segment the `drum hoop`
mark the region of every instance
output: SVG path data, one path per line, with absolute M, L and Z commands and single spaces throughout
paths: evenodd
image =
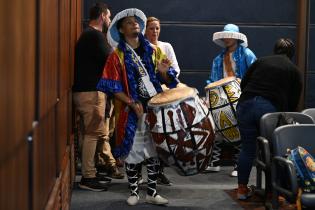
M 175 100 L 162 104 L 150 104 L 150 101 L 147 106 L 151 108 L 158 108 L 163 107 L 163 108 L 175 106 L 183 102 L 184 101 L 188 100 L 193 99 L 195 100 L 196 96 L 197 96 L 198 92 L 195 88 L 194 90 L 194 94 L 185 98 L 183 98 Z
M 216 87 L 225 85 L 230 83 L 234 81 L 237 81 L 236 77 L 228 77 L 224 79 L 228 80 L 224 82 L 216 85 L 214 85 L 215 83 L 220 81 L 220 80 L 213 83 L 208 84 L 204 89 L 206 90 L 210 90 L 216 88 Z

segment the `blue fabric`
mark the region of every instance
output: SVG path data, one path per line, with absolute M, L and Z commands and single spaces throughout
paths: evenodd
M 301 187 L 304 192 L 315 192 L 315 162 L 313 156 L 307 151 L 302 147 L 298 147 L 290 151 L 289 157 L 287 158 L 293 162 L 297 172 L 299 182 L 299 186 Z
M 242 47 L 244 46 L 239 45 L 232 55 L 234 60 L 236 64 L 235 76 L 242 79 L 246 72 L 248 68 L 256 59 L 256 57 L 254 53 L 248 48 Z M 207 84 L 217 81 L 224 78 L 224 72 L 223 66 L 224 56 L 226 52 L 225 48 L 213 61 L 209 80 L 206 81 Z
M 276 108 L 272 105 L 270 101 L 260 96 L 257 96 L 252 98 L 245 101 L 241 102 L 237 105 L 237 110 L 236 112 L 239 125 L 239 128 L 241 136 L 241 149 L 239 158 L 238 163 L 238 184 L 248 184 L 248 182 L 254 159 L 256 155 L 256 139 L 259 135 L 259 123 L 260 119 L 265 113 L 276 112 Z
M 120 146 L 116 146 L 113 150 L 113 156 L 116 158 L 126 157 L 129 153 L 132 147 L 136 130 L 137 128 L 137 120 L 138 120 L 136 115 L 133 111 L 129 113 L 127 121 L 127 125 L 125 129 L 125 137 L 121 145 Z
M 223 31 L 230 32 L 239 32 L 239 27 L 237 25 L 233 24 L 227 24 L 226 26 L 225 24 Z
M 98 83 L 97 86 L 97 90 L 99 90 L 106 93 L 106 94 L 111 95 L 115 93 L 122 92 L 123 90 L 123 88 L 121 82 L 116 80 L 109 80 L 101 78 Z
M 166 83 L 163 78 L 160 74 L 157 74 L 157 77 L 159 81 L 163 84 L 167 84 L 165 85 L 169 88 L 175 88 L 179 82 L 179 81 L 176 76 L 177 75 L 177 71 L 172 67 L 171 66 L 168 70 L 167 74 L 169 78 L 170 78 L 172 82 L 170 83 Z
M 137 66 L 132 60 L 131 55 L 131 51 L 127 49 L 125 42 L 125 41 L 121 40 L 118 46 L 118 47 L 124 54 L 124 58 L 128 79 L 128 84 L 132 98 L 137 101 L 139 98 L 137 91 L 137 81 L 136 77 L 135 72 L 138 72 Z M 144 49 L 144 55 L 142 59 L 142 61 L 146 68 L 149 75 L 151 81 L 157 92 L 162 92 L 162 90 L 159 79 L 158 78 L 155 73 L 154 65 L 152 59 L 153 49 L 149 42 L 146 40 L 142 34 L 139 34 L 139 38 L 141 45 Z
M 169 77 L 170 79 L 171 77 L 172 82 L 166 85 L 170 88 L 175 88 L 179 82 L 179 79 L 178 81 L 177 76 L 178 72 L 172 67 L 170 67 L 167 73 Z

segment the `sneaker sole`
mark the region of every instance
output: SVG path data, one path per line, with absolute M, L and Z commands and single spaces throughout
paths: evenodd
M 148 200 L 146 200 L 146 202 L 151 204 L 158 205 L 165 205 L 169 203 L 170 202 L 160 203 L 154 201 Z
M 79 184 L 79 188 L 88 190 L 96 192 L 107 191 L 107 188 L 97 189 L 89 187 L 88 186 Z
M 115 179 L 124 179 L 124 176 L 115 176 L 109 175 L 110 178 Z

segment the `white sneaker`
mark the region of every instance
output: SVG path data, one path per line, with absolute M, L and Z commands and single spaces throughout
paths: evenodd
M 133 206 L 137 204 L 139 200 L 139 196 L 135 195 L 132 195 L 128 197 L 127 201 L 128 205 Z
M 203 171 L 208 172 L 219 172 L 221 170 L 220 166 L 209 166 Z
M 159 195 L 157 195 L 154 197 L 155 196 L 146 195 L 146 202 L 149 203 L 159 205 L 163 205 L 168 204 L 168 200 Z
M 238 175 L 238 171 L 237 170 L 233 170 L 230 175 L 232 177 L 237 177 Z

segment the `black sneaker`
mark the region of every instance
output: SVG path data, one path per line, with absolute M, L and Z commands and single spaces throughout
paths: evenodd
M 171 186 L 172 184 L 168 178 L 166 177 L 164 173 L 158 173 L 157 178 L 157 183 L 162 185 Z
M 96 174 L 97 179 L 98 178 L 100 183 L 105 184 L 107 184 L 111 182 L 113 180 L 111 178 L 107 177 L 104 175 L 97 173 Z
M 103 191 L 107 191 L 107 185 L 105 184 L 103 184 L 99 182 L 99 178 L 98 177 L 90 178 L 86 178 L 82 177 L 81 180 L 80 184 L 79 182 L 79 186 L 81 189 L 85 189 L 97 192 Z
M 104 165 L 98 165 L 97 167 L 96 165 L 97 173 L 103 175 L 108 175 L 108 171 L 109 171 L 108 167 Z

